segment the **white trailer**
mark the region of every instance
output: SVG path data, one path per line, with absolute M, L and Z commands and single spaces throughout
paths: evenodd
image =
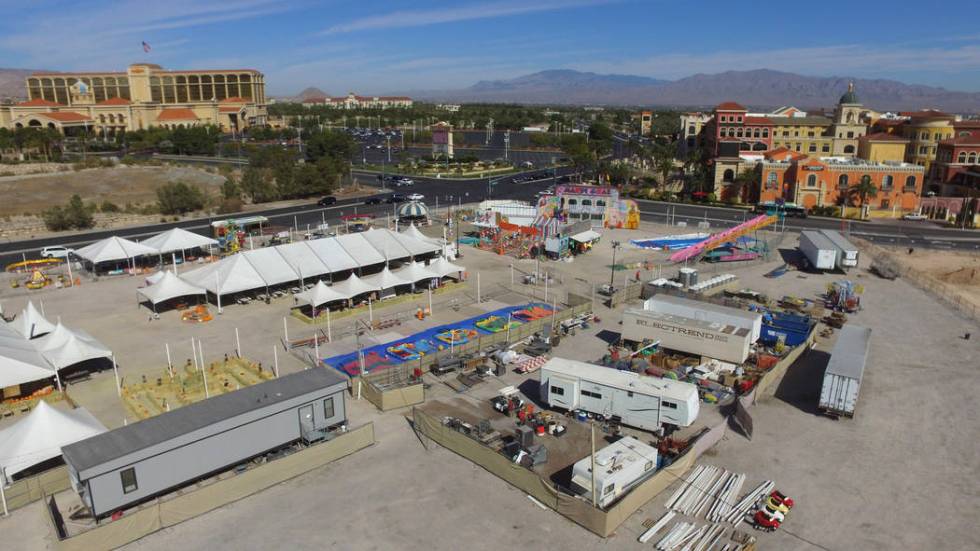
M 618 417 L 623 424 L 651 431 L 659 430 L 663 426 L 688 427 L 695 421 L 699 412 L 699 397 L 697 387 L 689 383 L 647 376 L 562 358 L 553 358 L 541 367 L 539 392 L 541 400 L 553 408 L 568 410 L 583 410 L 607 418 Z
M 656 471 L 658 450 L 634 438 L 627 436 L 597 451 L 595 455 L 595 487 L 598 497 L 597 502 L 601 507 L 605 507 L 629 490 L 644 480 Z M 582 497 L 591 501 L 593 484 L 591 456 L 574 463 L 571 482 L 573 487 Z
M 752 341 L 752 330 L 748 328 L 653 311 L 629 308 L 624 311 L 621 332 L 621 339 L 638 343 L 646 341 L 660 341 L 663 348 L 711 359 L 716 359 L 731 363 L 740 364 L 745 362 L 750 352 Z
M 799 240 L 799 249 L 805 256 L 813 268 L 820 270 L 833 270 L 836 266 L 837 250 L 836 246 L 818 231 L 811 231 L 807 230 L 801 232 Z
M 857 267 L 859 256 L 859 249 L 850 242 L 837 230 L 819 230 L 837 249 L 836 262 L 838 267 L 842 269 L 846 268 Z
M 837 341 L 832 349 L 831 356 L 824 376 L 819 403 L 819 409 L 828 415 L 853 417 L 869 350 L 871 330 L 863 327 L 847 324 L 840 330 Z
M 761 334 L 761 327 L 762 315 L 758 313 L 703 301 L 674 296 L 666 294 L 656 294 L 644 302 L 644 310 L 659 312 L 704 321 L 722 323 L 751 330 L 751 341 L 754 342 L 758 340 Z

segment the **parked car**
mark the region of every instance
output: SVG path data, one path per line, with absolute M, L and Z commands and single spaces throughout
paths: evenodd
M 412 193 L 407 196 L 407 200 L 412 201 L 420 201 L 424 199 L 424 195 L 416 193 Z
M 317 203 L 318 206 L 328 206 L 333 205 L 337 203 L 337 198 L 333 196 L 327 196 L 320 199 Z
M 62 246 L 49 246 L 41 249 L 40 253 L 43 258 L 66 258 L 75 253 L 74 249 L 69 248 Z
M 383 200 L 379 197 L 375 196 L 376 197 L 371 197 L 367 198 L 364 202 L 365 205 L 372 205 L 381 204 Z
M 399 203 L 405 201 L 405 195 L 398 193 L 393 193 L 386 198 L 385 202 L 389 204 Z
M 412 186 L 414 185 L 414 181 L 412 179 L 403 177 L 399 179 L 395 182 L 397 187 L 408 186 Z
M 927 216 L 920 213 L 911 213 L 903 215 L 903 220 L 915 221 L 919 221 L 928 220 Z

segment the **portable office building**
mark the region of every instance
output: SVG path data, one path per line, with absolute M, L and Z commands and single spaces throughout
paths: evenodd
M 859 257 L 859 249 L 848 240 L 838 231 L 825 229 L 820 231 L 837 249 L 836 261 L 837 267 L 842 269 L 857 266 Z
M 719 323 L 639 309 L 627 309 L 623 315 L 621 339 L 638 343 L 646 341 L 660 341 L 660 346 L 672 350 L 738 364 L 745 362 L 749 354 L 753 335 L 749 329 L 723 323 Z
M 627 436 L 597 451 L 595 455 L 595 487 L 598 497 L 597 502 L 601 507 L 605 507 L 651 475 L 657 470 L 658 449 L 631 437 Z M 593 484 L 592 469 L 592 457 L 587 457 L 573 464 L 572 485 L 585 498 L 591 500 Z
M 805 256 L 813 268 L 820 270 L 832 270 L 836 267 L 837 249 L 835 245 L 821 233 L 817 231 L 806 230 L 801 232 L 799 240 L 799 249 Z
M 326 437 L 328 429 L 346 423 L 345 394 L 347 381 L 338 374 L 325 368 L 313 368 L 208 399 L 65 446 L 62 450 L 72 483 L 82 502 L 98 518 L 176 489 L 276 448 L 301 439 L 309 442 Z
M 568 410 L 582 410 L 608 418 L 619 417 L 623 424 L 651 431 L 657 430 L 664 424 L 680 427 L 691 426 L 699 412 L 699 398 L 697 387 L 689 383 L 647 376 L 562 358 L 552 358 L 540 368 L 540 399 L 550 406 Z
M 853 417 L 869 350 L 871 330 L 863 327 L 847 324 L 840 330 L 838 339 L 832 350 L 831 355 L 824 377 L 820 396 L 819 407 L 824 412 L 834 416 L 842 415 Z
M 729 307 L 708 302 L 663 294 L 656 294 L 644 302 L 644 309 L 693 319 L 727 324 L 751 330 L 751 342 L 758 340 L 761 334 L 762 315 L 758 313 L 736 308 Z

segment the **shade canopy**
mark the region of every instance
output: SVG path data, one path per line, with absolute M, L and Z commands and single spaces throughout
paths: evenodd
M 205 295 L 207 291 L 203 288 L 189 283 L 181 279 L 171 272 L 167 271 L 157 272 L 161 275 L 155 283 L 147 287 L 137 289 L 137 293 L 145 298 L 150 302 L 155 305 L 168 300 L 179 297 L 197 295 Z
M 377 251 L 381 252 L 385 261 L 407 258 L 413 255 L 396 237 L 398 233 L 387 230 L 372 229 L 359 234 L 371 244 Z
M 0 431 L 0 472 L 4 472 L 8 478 L 16 474 L 46 461 L 60 456 L 62 447 L 107 431 L 106 427 L 84 408 L 65 411 L 51 406 L 41 399 L 27 416 L 8 428 Z M 5 482 L 0 478 L 0 485 Z
M 272 286 L 299 280 L 299 275 L 278 251 L 278 247 L 269 247 L 242 252 L 239 256 L 244 256 L 257 272 L 266 284 Z
M 333 285 L 332 288 L 337 292 L 344 295 L 349 298 L 352 298 L 362 294 L 373 292 L 382 290 L 379 286 L 367 282 L 356 276 L 356 274 L 351 274 L 348 279 Z
M 601 234 L 592 230 L 587 230 L 570 236 L 570 239 L 581 243 L 585 243 L 594 241 L 600 238 Z
M 362 233 L 353 233 L 349 234 L 340 235 L 334 238 L 338 243 L 355 261 L 359 267 L 365 267 L 382 263 L 386 261 L 383 251 L 376 248 L 366 239 Z
M 430 270 L 421 263 L 414 261 L 394 272 L 395 275 L 403 279 L 414 283 L 419 281 L 441 277 L 440 275 Z
M 214 239 L 179 228 L 172 229 L 147 239 L 140 244 L 153 248 L 160 254 L 199 248 L 205 248 L 218 245 L 218 241 Z
M 76 251 L 76 255 L 94 264 L 125 260 L 146 255 L 158 255 L 158 250 L 146 245 L 115 236 L 111 236 Z
M 50 332 L 55 328 L 55 325 L 48 321 L 37 309 L 30 300 L 27 305 L 15 321 L 15 326 L 18 332 L 25 338 L 32 339 Z
M 444 257 L 439 257 L 426 268 L 435 273 L 440 277 L 460 277 L 459 274 L 465 271 L 465 267 L 459 266 L 452 263 Z
M 59 370 L 85 361 L 101 358 L 110 358 L 113 352 L 91 336 L 79 330 L 71 330 L 59 323 L 51 333 L 37 340 L 36 345 L 39 351 L 49 364 Z
M 412 219 L 419 218 L 428 218 L 428 208 L 423 203 L 416 201 L 409 201 L 411 202 L 403 203 L 397 210 L 397 216 L 400 218 L 408 218 Z
M 404 279 L 395 274 L 386 266 L 381 272 L 365 277 L 362 281 L 370 285 L 373 285 L 382 290 L 389 289 L 402 285 L 409 285 L 415 282 L 413 281 Z
M 308 278 L 312 278 L 331 273 L 331 268 L 316 253 L 309 244 L 316 241 L 301 241 L 276 247 L 276 249 L 283 258 L 295 272 L 304 279 Z
M 39 352 L 33 341 L 29 341 L 8 324 L 0 321 L 0 388 L 4 388 L 17 385 L 50 378 L 55 376 L 55 370 Z
M 327 303 L 342 300 L 346 300 L 352 297 L 338 291 L 332 287 L 327 285 L 322 281 L 318 281 L 316 285 L 312 288 L 296 295 L 295 297 L 299 302 L 307 304 L 315 308 Z

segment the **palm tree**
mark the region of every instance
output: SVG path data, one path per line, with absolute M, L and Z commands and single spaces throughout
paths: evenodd
M 848 190 L 850 194 L 857 197 L 860 201 L 860 206 L 865 207 L 868 198 L 873 198 L 877 196 L 877 189 L 869 175 L 863 175 L 857 185 Z

